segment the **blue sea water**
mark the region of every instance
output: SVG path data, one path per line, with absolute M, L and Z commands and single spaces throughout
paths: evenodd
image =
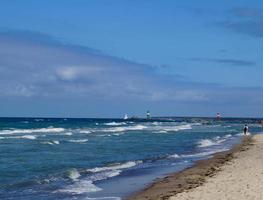
M 250 133 L 257 133 L 263 131 L 257 119 L 223 119 L 219 120 L 211 118 L 159 118 L 149 120 L 93 119 L 33 118 L 0 118 L 0 199 L 14 199 L 18 200 L 39 199 L 51 200 L 58 199 L 74 199 L 97 200 L 102 199 L 107 200 L 122 199 L 144 187 L 156 178 L 162 177 L 172 172 L 179 171 L 194 164 L 196 160 L 207 158 L 215 153 L 229 149 L 241 140 L 243 124 L 248 124 Z

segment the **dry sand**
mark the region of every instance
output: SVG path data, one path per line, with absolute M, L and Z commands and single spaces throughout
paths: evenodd
M 244 138 L 241 144 L 237 145 L 232 149 L 228 151 L 216 154 L 210 159 L 198 161 L 194 166 L 178 173 L 171 174 L 164 178 L 156 181 L 141 191 L 128 198 L 130 200 L 209 200 L 233 200 L 237 199 L 241 200 L 243 199 L 250 200 L 263 200 L 263 134 L 254 136 L 252 140 L 251 137 L 244 137 Z
M 179 193 L 174 196 L 169 198 L 169 200 L 263 200 L 263 134 L 253 136 L 253 145 L 246 151 L 241 151 L 235 154 L 236 159 L 234 159 L 226 165 L 222 166 L 220 171 L 214 176 L 210 178 L 208 178 L 204 184 L 196 188 L 180 193 Z

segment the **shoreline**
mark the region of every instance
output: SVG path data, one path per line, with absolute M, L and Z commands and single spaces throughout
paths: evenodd
M 125 199 L 127 200 L 166 200 L 180 193 L 187 192 L 193 189 L 203 185 L 210 177 L 214 177 L 221 169 L 224 166 L 234 158 L 236 158 L 236 154 L 240 152 L 248 150 L 252 144 L 253 140 L 252 136 L 247 136 L 242 139 L 241 143 L 234 145 L 230 150 L 213 154 L 211 158 L 206 159 L 197 161 L 193 166 L 187 168 L 182 171 L 170 174 L 163 178 L 157 179 L 140 191 L 135 193 L 130 196 Z

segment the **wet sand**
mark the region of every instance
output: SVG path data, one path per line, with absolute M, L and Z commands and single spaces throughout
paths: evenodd
M 128 200 L 195 200 L 228 199 L 234 200 L 235 199 L 263 199 L 263 135 L 257 135 L 252 138 L 250 137 L 244 137 L 242 143 L 237 145 L 232 149 L 228 151 L 216 154 L 210 159 L 198 161 L 193 167 L 188 168 L 181 172 L 171 174 L 164 178 L 156 181 L 146 188 L 128 198 Z M 257 180 L 260 185 L 251 191 L 251 187 L 255 187 L 257 184 Z M 262 195 L 256 192 L 257 191 L 262 191 Z M 256 198 L 257 193 L 261 198 Z M 253 180 L 249 181 L 251 177 L 253 175 Z

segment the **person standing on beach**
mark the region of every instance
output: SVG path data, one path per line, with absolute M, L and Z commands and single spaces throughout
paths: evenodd
M 244 135 L 247 135 L 248 131 L 248 126 L 246 124 L 243 129 Z

